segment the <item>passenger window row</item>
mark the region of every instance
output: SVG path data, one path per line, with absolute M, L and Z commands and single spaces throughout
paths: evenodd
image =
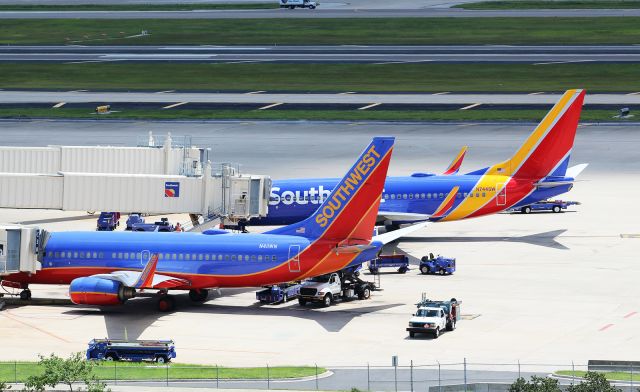
M 186 253 L 158 253 L 158 260 L 198 261 L 259 261 L 278 261 L 277 255 L 266 255 L 218 254 Z M 64 259 L 105 259 L 104 252 L 80 251 L 47 251 L 47 258 Z M 140 252 L 111 252 L 111 259 L 132 260 L 139 260 L 143 257 Z
M 386 200 L 418 200 L 422 199 L 431 200 L 442 200 L 449 194 L 439 193 L 412 193 L 408 194 L 384 194 L 383 197 Z M 486 192 L 478 193 L 469 193 L 463 192 L 465 193 L 456 193 L 456 198 L 460 199 L 469 197 L 473 198 L 474 197 L 486 197 Z

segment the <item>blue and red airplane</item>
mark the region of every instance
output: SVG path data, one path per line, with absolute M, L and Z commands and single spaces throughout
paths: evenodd
M 202 233 L 71 232 L 52 232 L 45 244 L 40 270 L 33 274 L 13 274 L 3 279 L 28 291 L 28 284 L 69 284 L 70 299 L 77 304 L 100 305 L 118 305 L 139 294 L 141 290 L 160 290 L 159 309 L 166 311 L 174 308 L 174 298 L 168 294 L 169 290 L 188 290 L 192 301 L 205 301 L 208 288 L 233 287 L 253 287 L 303 279 L 341 270 L 375 257 L 383 245 L 393 238 L 382 236 L 373 237 L 375 223 L 394 142 L 393 137 L 376 137 L 325 200 L 311 216 L 297 223 L 260 234 L 236 234 L 221 230 L 213 230 Z
M 587 165 L 568 166 L 585 94 L 583 90 L 570 90 L 565 92 L 524 143 L 509 160 L 462 175 L 457 173 L 467 148 L 464 148 L 442 176 L 428 173 L 415 173 L 411 176 L 387 177 L 381 206 L 377 218 L 377 223 L 385 225 L 388 229 L 397 229 L 400 224 L 428 221 L 451 221 L 488 215 L 523 206 L 567 192 L 572 188 L 575 178 Z M 269 211 L 265 218 L 250 220 L 250 225 L 283 225 L 302 220 L 312 214 L 338 182 L 336 178 L 310 178 L 273 181 Z

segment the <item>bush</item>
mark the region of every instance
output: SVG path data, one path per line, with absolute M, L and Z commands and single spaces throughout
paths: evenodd
M 43 391 L 47 386 L 53 388 L 59 384 L 67 385 L 71 392 L 75 383 L 83 382 L 86 386 L 88 391 L 93 392 L 101 392 L 106 390 L 106 384 L 96 380 L 93 370 L 95 363 L 85 360 L 82 353 L 75 353 L 65 360 L 51 353 L 49 357 L 40 356 L 39 365 L 43 370 L 42 375 L 30 376 L 25 383 L 26 390 L 37 392 Z
M 558 384 L 558 381 L 554 379 L 544 377 L 532 376 L 531 381 L 527 381 L 523 378 L 519 378 L 509 387 L 509 392 L 562 392 Z
M 622 392 L 622 390 L 611 385 L 607 380 L 604 374 L 596 372 L 587 372 L 584 377 L 585 381 L 575 385 L 569 387 L 568 392 Z

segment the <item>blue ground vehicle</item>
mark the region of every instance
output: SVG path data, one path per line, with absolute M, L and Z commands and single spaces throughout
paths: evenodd
M 283 302 L 284 303 L 291 299 L 295 298 L 299 296 L 300 292 L 301 285 L 293 283 L 282 283 L 284 284 L 274 285 L 263 290 L 256 292 L 256 299 L 262 303 L 267 303 L 271 304 Z
M 126 222 L 126 226 L 125 230 L 129 231 L 133 231 L 133 226 L 137 224 L 144 224 L 145 220 L 140 214 L 136 213 L 131 213 L 133 214 L 130 214 Z
M 371 274 L 375 274 L 379 273 L 380 268 L 397 268 L 398 273 L 406 273 L 409 269 L 409 260 L 408 256 L 401 254 L 396 255 L 381 255 L 377 258 L 368 262 L 368 268 Z
M 137 223 L 132 226 L 132 231 L 157 232 L 173 232 L 176 228 L 171 224 L 169 223 L 168 218 L 161 218 L 161 220 L 153 223 Z
M 439 255 L 436 258 L 431 252 L 429 256 L 425 256 L 421 257 L 420 270 L 422 274 L 434 274 L 449 275 L 454 273 L 456 269 L 456 258 L 450 258 Z
M 575 205 L 579 205 L 582 203 L 574 201 L 552 200 L 544 200 L 528 205 L 520 207 L 510 209 L 509 212 L 519 212 L 524 214 L 528 214 L 534 211 L 551 211 L 555 213 L 559 213 L 563 210 L 566 210 L 568 206 Z
M 120 214 L 119 212 L 101 212 L 101 213 L 97 221 L 97 231 L 114 231 L 119 224 Z
M 176 357 L 175 346 L 173 340 L 141 340 L 129 342 L 123 340 L 101 339 L 94 339 L 89 342 L 86 356 L 88 360 L 125 361 L 139 362 L 142 361 L 154 361 L 158 363 L 165 363 Z

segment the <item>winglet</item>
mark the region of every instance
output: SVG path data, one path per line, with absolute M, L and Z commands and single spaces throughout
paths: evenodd
M 153 254 L 149 261 L 147 263 L 145 267 L 142 271 L 140 276 L 138 280 L 133 287 L 137 288 L 152 288 L 153 280 L 155 273 L 158 261 L 158 254 Z
M 463 161 L 468 148 L 468 146 L 464 146 L 457 155 L 446 170 L 443 173 L 443 175 L 452 175 L 458 173 L 459 170 Z
M 429 221 L 437 221 L 445 217 L 446 215 L 452 208 L 455 203 L 456 196 L 460 187 L 455 185 L 439 206 L 434 213 L 430 216 Z

